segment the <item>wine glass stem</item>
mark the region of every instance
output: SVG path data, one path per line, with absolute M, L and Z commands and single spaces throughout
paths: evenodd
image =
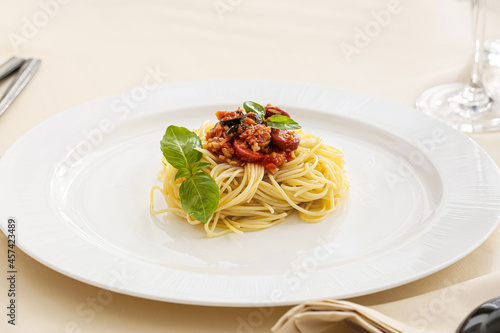
M 474 35 L 474 61 L 470 78 L 460 93 L 451 97 L 448 101 L 452 110 L 456 113 L 460 114 L 464 117 L 470 117 L 483 112 L 490 111 L 492 107 L 492 100 L 484 88 L 481 76 L 483 55 L 484 51 L 485 15 L 485 10 L 486 0 L 471 0 L 472 4 L 473 33 Z
M 486 0 L 472 0 L 473 31 L 474 37 L 474 62 L 471 75 L 470 82 L 471 86 L 477 88 L 481 88 L 483 87 L 481 79 L 482 61 L 484 50 L 484 42 L 486 10 L 485 11 Z

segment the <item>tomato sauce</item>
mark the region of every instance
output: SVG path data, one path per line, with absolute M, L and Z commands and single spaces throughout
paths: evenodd
M 219 121 L 213 128 L 206 133 L 207 143 L 206 149 L 213 153 L 217 158 L 219 162 L 225 162 L 236 165 L 243 165 L 246 163 L 258 163 L 263 166 L 268 170 L 275 171 L 282 165 L 293 158 L 292 152 L 298 148 L 300 141 L 300 137 L 295 131 L 288 129 L 277 129 L 268 127 L 259 115 L 252 112 L 246 113 L 239 109 L 235 111 L 217 111 L 216 116 Z M 289 117 L 289 114 L 279 108 L 268 105 L 266 108 L 266 117 L 268 112 L 272 115 L 279 114 Z

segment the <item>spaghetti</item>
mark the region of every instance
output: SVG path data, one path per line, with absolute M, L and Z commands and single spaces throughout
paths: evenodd
M 219 163 L 218 157 L 207 149 L 207 134 L 215 125 L 206 123 L 194 132 L 202 139 L 203 148 L 198 149 L 203 155 L 201 161 L 211 164 L 202 171 L 209 173 L 214 179 L 220 190 L 219 206 L 208 222 L 203 225 L 208 237 L 216 237 L 231 233 L 241 233 L 269 228 L 284 221 L 286 217 L 296 211 L 302 221 L 309 223 L 320 222 L 333 213 L 336 207 L 348 191 L 349 185 L 345 172 L 343 154 L 339 149 L 324 144 L 320 137 L 296 131 L 300 137 L 300 143 L 296 150 L 289 152 L 291 158 L 277 170 L 268 170 L 264 165 L 257 163 L 246 163 L 242 165 L 226 163 Z M 163 158 L 163 168 L 158 177 L 163 181 L 163 187 L 155 186 L 151 191 L 151 214 L 172 213 L 187 220 L 192 225 L 201 224 L 186 213 L 182 208 L 179 192 L 182 179 L 174 180 L 177 170 Z M 156 210 L 153 204 L 155 191 L 160 191 L 168 207 Z

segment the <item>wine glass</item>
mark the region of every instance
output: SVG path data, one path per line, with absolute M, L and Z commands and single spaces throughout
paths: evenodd
M 496 130 L 500 130 L 500 101 L 493 100 L 484 87 L 481 77 L 484 48 L 485 16 L 485 10 L 486 0 L 472 0 L 473 29 L 475 45 L 474 46 L 474 61 L 471 76 L 469 81 L 465 83 L 461 82 L 444 84 L 429 89 L 422 93 L 417 100 L 417 108 L 429 115 L 439 119 L 451 126 L 465 132 L 482 132 Z

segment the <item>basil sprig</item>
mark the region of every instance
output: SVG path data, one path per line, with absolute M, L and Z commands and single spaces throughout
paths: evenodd
M 286 116 L 280 115 L 273 115 L 267 119 L 265 119 L 266 112 L 265 108 L 261 105 L 255 102 L 251 101 L 247 101 L 243 103 L 244 110 L 248 113 L 253 112 L 261 116 L 263 120 L 266 124 L 269 127 L 277 129 L 299 129 L 301 128 L 300 124 L 299 124 L 290 118 Z
M 265 108 L 261 105 L 255 102 L 251 101 L 247 101 L 243 103 L 244 110 L 248 113 L 253 112 L 261 116 L 264 121 L 266 112 Z
M 266 125 L 269 127 L 277 129 L 300 129 L 301 127 L 299 124 L 290 118 L 286 116 L 280 115 L 273 115 L 267 120 Z
M 180 187 L 179 192 L 182 208 L 185 211 L 191 216 L 202 223 L 207 223 L 212 215 L 218 207 L 220 195 L 218 186 L 213 178 L 208 174 L 200 171 L 204 168 L 210 166 L 210 163 L 200 161 L 203 154 L 195 148 L 202 148 L 201 139 L 193 132 L 183 127 L 171 125 L 167 129 L 160 143 L 162 152 L 168 163 L 178 170 L 174 179 L 185 178 Z

